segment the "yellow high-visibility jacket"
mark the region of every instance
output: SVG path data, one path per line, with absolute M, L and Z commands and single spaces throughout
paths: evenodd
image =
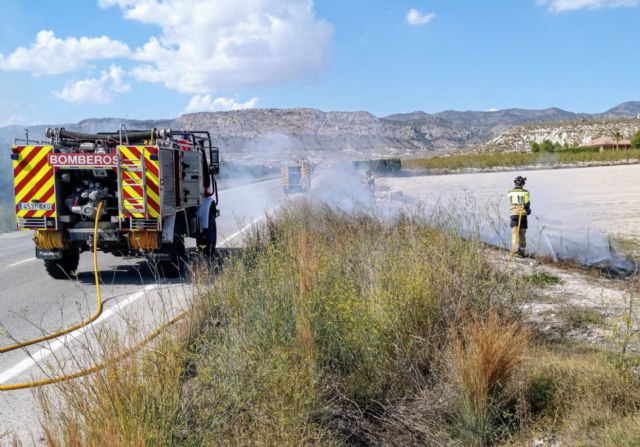
M 530 214 L 530 192 L 522 188 L 514 188 L 508 192 L 507 196 L 509 200 L 510 206 L 510 216 L 526 215 Z

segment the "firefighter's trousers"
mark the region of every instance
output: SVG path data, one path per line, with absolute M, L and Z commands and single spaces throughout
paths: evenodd
M 516 227 L 511 228 L 512 232 L 512 252 L 524 253 L 526 249 L 526 234 L 527 228 L 520 228 L 518 234 L 518 228 Z

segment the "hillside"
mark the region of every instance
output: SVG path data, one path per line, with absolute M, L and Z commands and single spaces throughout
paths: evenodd
M 75 124 L 56 124 L 29 126 L 32 138 L 41 137 L 46 127 L 64 127 L 68 129 L 86 132 L 95 132 L 118 129 L 123 122 L 129 128 L 167 127 L 209 130 L 228 158 L 249 157 L 255 153 L 266 152 L 268 157 L 283 151 L 340 152 L 349 154 L 400 155 L 429 150 L 458 148 L 485 143 L 514 127 L 529 124 L 572 121 L 595 121 L 607 119 L 636 118 L 640 112 L 640 101 L 623 103 L 599 114 L 575 113 L 556 108 L 540 110 L 514 109 L 481 112 L 475 111 L 447 111 L 431 114 L 420 111 L 379 117 L 363 111 L 355 112 L 324 112 L 319 110 L 303 108 L 287 109 L 257 109 L 222 112 L 207 112 L 186 114 L 174 119 L 154 120 L 131 120 L 119 118 L 90 118 Z M 0 140 L 8 140 L 24 133 L 19 126 L 0 127 Z
M 174 121 L 174 127 L 178 127 L 210 131 L 216 144 L 221 147 L 226 155 L 236 159 L 268 161 L 281 159 L 290 155 L 303 152 L 313 158 L 326 159 L 326 152 L 332 152 L 332 158 L 355 158 L 366 156 L 402 155 L 408 153 L 427 150 L 436 146 L 436 142 L 432 141 L 411 125 L 397 125 L 378 118 L 366 112 L 323 112 L 312 109 L 257 109 L 244 111 L 186 114 Z
M 277 159 L 286 154 L 303 152 L 313 158 L 326 159 L 326 152 L 333 152 L 333 158 L 347 158 L 412 155 L 423 152 L 466 147 L 486 144 L 517 126 L 532 124 L 564 122 L 598 122 L 604 119 L 635 118 L 640 111 L 640 102 L 627 102 L 599 114 L 574 113 L 555 108 L 540 110 L 512 109 L 482 112 L 474 111 L 447 111 L 431 114 L 420 111 L 378 118 L 367 112 L 324 112 L 313 109 L 260 109 L 216 113 L 208 112 L 183 115 L 172 123 L 176 127 L 209 130 L 219 146 L 224 148 L 227 155 L 235 159 L 254 160 Z
M 566 144 L 573 146 L 579 146 L 589 144 L 593 139 L 603 136 L 611 136 L 613 132 L 618 131 L 627 139 L 631 138 L 640 128 L 640 119 L 608 119 L 573 121 L 551 123 L 529 124 L 512 128 L 483 145 L 482 149 L 493 151 L 530 151 L 532 141 L 540 143 L 546 139 L 550 140 L 555 143 Z
M 207 112 L 186 114 L 174 119 L 152 120 L 130 120 L 118 118 L 92 118 L 75 123 L 29 126 L 30 137 L 41 138 L 46 127 L 60 127 L 83 132 L 114 131 L 124 122 L 129 128 L 167 127 L 209 131 L 227 161 L 275 163 L 293 156 L 304 155 L 319 161 L 390 156 L 406 156 L 430 153 L 435 151 L 476 146 L 491 149 L 522 150 L 527 148 L 529 142 L 547 138 L 557 141 L 589 140 L 619 123 L 623 132 L 632 132 L 640 112 L 640 102 L 626 102 L 601 113 L 595 114 L 575 113 L 556 108 L 540 110 L 512 109 L 493 111 L 448 111 L 432 114 L 419 111 L 382 117 L 377 117 L 365 111 L 349 112 L 327 112 L 305 108 L 283 109 L 257 109 L 221 112 Z M 12 137 L 23 137 L 23 128 L 19 126 L 0 127 L 0 143 L 4 148 L 11 144 Z M 0 173 L 6 173 L 10 164 L 5 160 L 0 165 Z

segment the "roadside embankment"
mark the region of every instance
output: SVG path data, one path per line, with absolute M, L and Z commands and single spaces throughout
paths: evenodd
M 628 366 L 629 357 L 546 339 L 523 316 L 522 307 L 538 294 L 531 280 L 488 262 L 483 243 L 461 238 L 453 228 L 428 226 L 420 216 L 404 215 L 386 223 L 367 213 L 354 214 L 302 202 L 282 209 L 244 239 L 244 247 L 225 259 L 221 268 L 198 275 L 200 298 L 194 304 L 187 325 L 143 353 L 92 377 L 56 387 L 55 399 L 42 394 L 48 445 L 407 445 L 525 445 L 551 436 L 567 443 L 597 440 L 600 445 L 628 441 L 640 437 L 640 421 L 634 412 L 640 403 L 640 392 Z

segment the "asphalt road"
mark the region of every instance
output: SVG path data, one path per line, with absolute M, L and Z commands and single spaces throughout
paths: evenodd
M 159 280 L 142 260 L 133 258 L 119 258 L 101 252 L 98 257 L 102 296 L 105 309 L 102 317 L 93 324 L 68 336 L 20 350 L 0 354 L 0 384 L 22 382 L 48 375 L 61 369 L 69 370 L 85 361 L 78 357 L 83 350 L 90 348 L 98 333 L 106 329 L 117 332 L 123 339 L 134 341 L 183 309 L 192 294 L 191 284 L 181 280 Z M 90 251 L 81 255 L 77 280 L 53 280 L 45 272 L 42 261 L 35 259 L 31 232 L 14 232 L 0 235 L 0 346 L 33 338 L 82 321 L 95 311 L 96 304 L 92 257 Z M 220 191 L 220 207 L 221 215 L 218 219 L 218 245 L 234 246 L 240 243 L 242 230 L 282 203 L 284 197 L 278 180 L 270 180 Z M 38 443 L 37 407 L 32 390 L 0 391 L 0 445 L 9 440 L 2 433 L 15 433 L 29 444 L 33 433 Z

